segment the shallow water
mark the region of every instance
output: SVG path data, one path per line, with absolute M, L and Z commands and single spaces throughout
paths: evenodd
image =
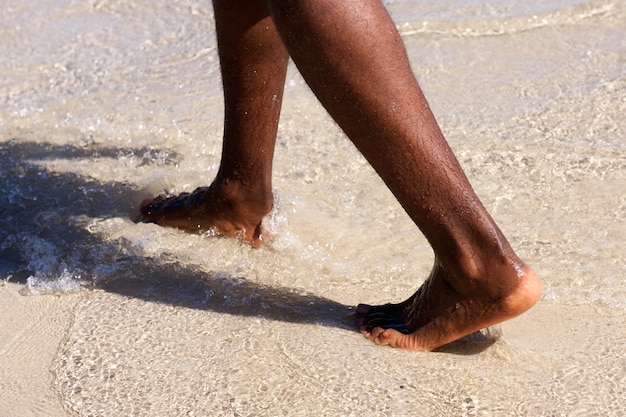
M 579 338 L 582 351 L 597 349 L 593 356 L 554 357 L 531 354 L 507 340 L 472 358 L 442 355 L 418 360 L 421 372 L 402 366 L 416 356 L 390 350 L 378 351 L 351 331 L 350 305 L 400 300 L 411 294 L 430 270 L 433 253 L 379 179 L 318 104 L 295 69 L 289 71 L 273 176 L 277 205 L 265 222 L 274 240 L 257 251 L 234 240 L 180 232 L 135 222 L 138 203 L 146 196 L 192 190 L 211 181 L 217 169 L 221 147 L 222 99 L 210 4 L 190 1 L 151 2 L 46 0 L 33 5 L 8 0 L 0 24 L 1 47 L 0 178 L 5 195 L 0 210 L 0 278 L 24 283 L 26 294 L 88 293 L 53 367 L 57 389 L 68 410 L 80 415 L 165 415 L 237 415 L 305 415 L 313 409 L 333 415 L 399 415 L 419 404 L 426 415 L 588 415 L 593 401 L 597 415 L 619 415 L 624 399 L 623 337 L 598 328 Z M 480 196 L 516 249 L 544 278 L 544 302 L 588 308 L 618 327 L 626 310 L 626 223 L 626 147 L 624 137 L 626 106 L 626 12 L 621 1 L 481 2 L 468 1 L 414 2 L 386 2 L 403 36 L 414 69 L 453 148 Z M 385 370 L 363 366 L 384 356 Z M 485 388 L 467 388 L 468 381 L 485 379 Z M 505 367 L 505 376 L 498 382 L 489 376 Z
M 502 32 L 509 32 L 511 28 L 505 29 L 514 21 L 520 21 L 519 30 L 530 30 L 542 25 L 557 25 L 570 21 L 575 21 L 611 9 L 614 2 L 587 0 L 551 0 L 545 1 L 499 0 L 488 2 L 477 0 L 448 0 L 443 2 L 431 0 L 417 2 L 409 0 L 385 0 L 384 2 L 393 18 L 401 26 L 410 23 L 416 26 L 422 25 L 425 31 L 432 30 L 432 23 L 447 24 L 451 26 L 462 24 L 466 26 L 467 30 L 465 34 L 476 31 L 477 27 L 488 24 L 495 28 L 500 27 Z

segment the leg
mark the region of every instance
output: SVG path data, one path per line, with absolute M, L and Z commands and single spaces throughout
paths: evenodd
M 273 199 L 271 188 L 272 162 L 288 59 L 286 51 L 264 6 L 259 2 L 243 0 L 214 0 L 214 8 L 225 100 L 225 120 L 222 156 L 219 172 L 210 187 L 199 188 L 192 193 L 170 198 L 159 197 L 142 202 L 141 212 L 146 219 L 161 225 L 193 230 L 214 228 L 218 232 L 228 235 L 237 235 L 257 246 L 261 241 L 261 219 L 271 210 Z
M 300 71 L 324 106 L 379 174 L 433 247 L 436 263 L 428 280 L 413 297 L 401 304 L 375 307 L 360 305 L 357 310 L 364 335 L 379 344 L 417 350 L 431 350 L 482 328 L 516 316 L 534 305 L 540 296 L 541 284 L 534 272 L 518 258 L 475 194 L 444 138 L 410 68 L 404 47 L 393 23 L 379 0 L 266 0 L 266 4 L 289 52 Z

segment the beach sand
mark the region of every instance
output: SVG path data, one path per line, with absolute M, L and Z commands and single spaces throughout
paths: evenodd
M 626 363 L 624 317 L 599 315 L 586 306 L 570 307 L 542 301 L 531 311 L 500 326 L 501 335 L 493 345 L 481 339 L 453 344 L 437 352 L 418 354 L 374 346 L 353 330 L 318 324 L 291 323 L 264 317 L 243 317 L 157 303 L 100 289 L 77 294 L 26 296 L 20 294 L 21 285 L 8 283 L 0 286 L 3 332 L 0 348 L 0 379 L 2 383 L 1 416 L 146 415 L 233 415 L 342 416 L 420 415 L 427 416 L 478 415 L 620 416 L 624 411 Z M 93 326 L 74 326 L 75 321 L 88 320 Z
M 219 163 L 223 113 L 211 4 L 184 0 L 153 2 L 47 0 L 31 4 L 10 0 L 0 20 L 1 45 L 0 77 L 0 183 L 3 187 L 0 209 L 0 417 L 31 416 L 620 416 L 626 415 L 626 149 L 624 145 L 626 25 L 623 1 L 550 1 L 551 8 L 527 11 L 530 2 L 497 2 L 483 8 L 462 0 L 419 2 L 423 10 L 397 0 L 396 19 L 414 69 L 452 148 L 480 197 L 514 247 L 543 279 L 544 293 L 538 305 L 521 316 L 434 352 L 408 352 L 375 346 L 356 331 L 352 314 L 355 304 L 394 302 L 406 298 L 423 282 L 433 264 L 432 251 L 385 186 L 323 110 L 292 65 L 289 70 L 274 166 L 275 208 L 264 222 L 273 239 L 257 250 L 237 241 L 207 234 L 192 234 L 136 222 L 140 200 L 159 193 L 190 191 L 211 181 Z
M 11 283 L 2 283 L 0 287 L 0 315 L 2 322 L 0 329 L 0 402 L 0 416 L 61 416 L 70 415 L 65 410 L 57 392 L 53 385 L 54 377 L 51 367 L 64 339 L 68 336 L 75 313 L 80 304 L 81 295 L 47 296 L 25 296 L 19 292 L 24 289 L 22 285 Z

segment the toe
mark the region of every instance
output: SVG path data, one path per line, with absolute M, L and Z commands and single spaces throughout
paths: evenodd
M 407 325 L 401 320 L 397 317 L 385 314 L 380 313 L 376 314 L 372 314 L 362 319 L 360 325 L 368 328 L 372 329 L 377 327 L 386 329 L 391 328 L 395 329 L 402 332 L 402 331 L 406 332 L 408 329 Z
M 355 310 L 355 315 L 360 316 L 367 315 L 370 310 L 371 310 L 372 306 L 365 304 L 359 304 Z
M 371 339 L 378 345 L 383 346 L 388 346 L 397 347 L 397 340 L 404 335 L 401 333 L 393 329 L 387 329 L 377 328 L 372 331 L 372 334 L 375 336 Z
M 150 206 L 152 203 L 154 199 L 150 198 L 145 198 L 140 204 L 139 209 L 142 214 L 144 214 L 144 215 L 149 213 Z

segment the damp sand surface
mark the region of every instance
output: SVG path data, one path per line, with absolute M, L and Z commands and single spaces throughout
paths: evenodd
M 416 353 L 377 347 L 356 332 L 351 314 L 357 302 L 380 303 L 405 299 L 425 280 L 433 261 L 431 249 L 375 174 L 321 108 L 293 66 L 288 75 L 274 169 L 275 208 L 264 222 L 273 237 L 260 250 L 210 233 L 194 234 L 136 222 L 138 202 L 149 195 L 184 192 L 209 183 L 217 169 L 220 155 L 223 109 L 211 4 L 188 1 L 152 2 L 45 0 L 35 6 L 9 0 L 0 21 L 3 59 L 0 63 L 0 182 L 3 186 L 0 237 L 0 416 L 300 416 L 392 416 L 507 415 L 620 416 L 626 413 L 626 259 L 626 148 L 624 144 L 626 13 L 621 1 L 552 1 L 536 7 L 513 0 L 488 6 L 460 0 L 437 2 L 386 1 L 403 37 L 412 65 L 452 147 L 478 193 L 515 248 L 544 279 L 544 294 L 538 305 L 524 315 L 434 352 Z

